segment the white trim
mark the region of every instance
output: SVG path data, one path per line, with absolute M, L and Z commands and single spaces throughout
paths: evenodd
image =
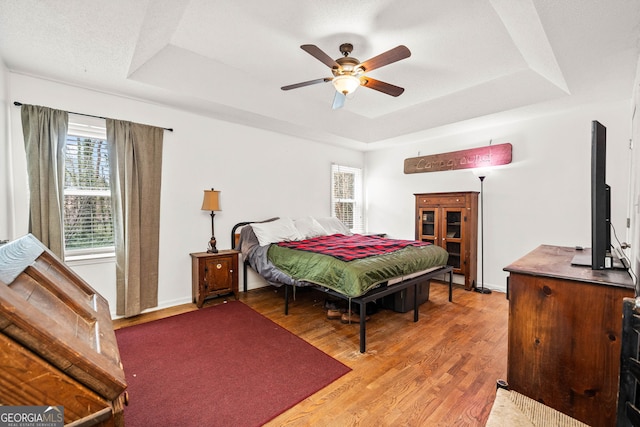
M 88 265 L 106 263 L 110 263 L 115 262 L 115 252 L 106 252 L 104 253 L 95 253 L 85 254 L 69 255 L 65 254 L 65 262 L 71 266 L 80 265 Z

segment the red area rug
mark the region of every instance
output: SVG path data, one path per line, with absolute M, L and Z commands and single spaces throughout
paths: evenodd
M 129 403 L 124 412 L 126 427 L 171 426 L 260 426 L 348 372 L 349 368 L 240 302 L 234 301 L 151 322 L 117 330 L 116 335 L 128 385 Z

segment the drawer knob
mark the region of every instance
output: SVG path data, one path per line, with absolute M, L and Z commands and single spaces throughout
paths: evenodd
M 222 264 L 218 263 L 216 266 L 217 269 L 221 269 L 222 268 Z

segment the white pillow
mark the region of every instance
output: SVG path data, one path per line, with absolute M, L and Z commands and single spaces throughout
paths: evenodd
M 310 217 L 299 218 L 294 220 L 295 227 L 304 239 L 309 239 L 315 237 L 327 235 L 327 232 L 317 220 L 309 216 Z
M 281 218 L 274 221 L 263 223 L 253 223 L 251 226 L 259 242 L 260 246 L 264 246 L 273 243 L 284 241 L 301 240 L 302 238 L 295 226 L 293 222 L 290 218 Z
M 350 235 L 352 234 L 346 225 L 338 219 L 334 217 L 323 217 L 321 218 L 316 218 L 318 223 L 326 230 L 327 234 L 339 234 Z

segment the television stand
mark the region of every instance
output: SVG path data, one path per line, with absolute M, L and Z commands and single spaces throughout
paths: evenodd
M 634 298 L 634 283 L 628 272 L 620 270 L 596 270 L 570 265 L 572 257 L 588 252 L 565 247 L 543 245 L 503 269 L 509 273 L 508 284 L 509 297 L 507 381 L 511 389 L 592 426 L 615 426 L 620 360 L 623 298 Z
M 586 248 L 580 253 L 578 253 L 572 258 L 571 265 L 576 266 L 592 267 L 592 257 L 590 249 Z M 628 268 L 622 260 L 616 256 L 611 254 L 607 254 L 605 264 L 606 265 L 605 269 L 627 270 Z

